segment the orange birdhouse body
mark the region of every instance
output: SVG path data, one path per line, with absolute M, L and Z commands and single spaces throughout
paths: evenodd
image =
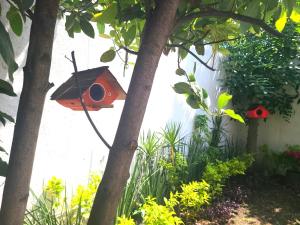
M 108 69 L 108 67 L 100 67 L 93 69 L 89 70 L 81 71 L 77 73 L 73 73 L 73 76 L 64 83 L 52 94 L 51 99 L 56 101 L 62 105 L 71 109 L 74 110 L 82 111 L 83 109 L 80 102 L 79 91 L 76 80 L 77 75 L 78 82 L 81 89 L 81 96 L 86 107 L 90 111 L 96 111 L 102 108 L 109 108 L 113 107 L 112 103 L 116 100 L 123 100 L 126 98 L 126 94 L 116 79 Z
M 264 106 L 260 105 L 255 108 L 251 110 L 247 111 L 247 116 L 248 118 L 257 119 L 262 119 L 260 118 L 264 119 L 268 117 L 269 113 L 269 112 Z

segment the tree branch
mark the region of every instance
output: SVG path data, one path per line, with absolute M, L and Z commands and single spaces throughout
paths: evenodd
M 75 58 L 74 51 L 72 51 L 71 54 L 72 58 L 71 62 L 73 63 L 75 74 L 75 81 L 79 91 L 79 96 L 81 105 L 91 125 L 96 133 L 100 139 L 109 150 L 111 149 L 111 147 L 105 139 L 101 134 L 97 128 L 89 114 L 85 105 L 83 101 L 82 95 L 82 91 L 80 86 L 77 74 L 78 72 Z
M 120 49 L 122 49 L 126 51 L 126 52 L 134 55 L 138 55 L 138 52 L 131 50 L 124 46 L 121 46 Z
M 212 67 L 208 65 L 202 60 L 194 53 L 184 46 L 179 44 L 167 44 L 168 47 L 175 47 L 180 48 L 186 51 L 194 57 L 198 61 L 207 68 L 213 71 L 214 71 L 216 70 Z
M 208 45 L 215 44 L 219 43 L 232 41 L 240 39 L 240 37 L 236 37 L 238 38 L 227 39 L 223 39 L 215 41 L 209 42 L 207 42 L 199 45 Z
M 182 24 L 193 19 L 201 17 L 201 18 L 208 17 L 213 17 L 230 18 L 255 25 L 259 26 L 267 32 L 275 36 L 283 36 L 283 34 L 274 29 L 264 22 L 263 20 L 239 14 L 233 13 L 235 12 L 221 11 L 210 8 L 208 8 L 203 11 L 199 12 L 191 13 L 177 20 L 177 22 L 175 25 L 174 29 L 178 28 Z

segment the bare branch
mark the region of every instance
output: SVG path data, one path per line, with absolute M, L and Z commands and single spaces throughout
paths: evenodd
M 275 36 L 283 36 L 283 34 L 274 29 L 264 22 L 263 20 L 239 14 L 233 13 L 235 12 L 221 11 L 210 8 L 208 8 L 203 11 L 194 13 L 191 13 L 177 20 L 177 22 L 175 25 L 174 29 L 178 28 L 180 26 L 184 23 L 196 18 L 212 17 L 231 18 L 235 20 L 236 20 L 248 23 L 259 26 L 267 32 Z
M 214 71 L 216 70 L 212 67 L 208 65 L 202 60 L 194 53 L 184 46 L 179 44 L 167 44 L 168 47 L 175 47 L 180 48 L 186 51 L 190 54 L 198 61 L 207 68 L 213 71 Z

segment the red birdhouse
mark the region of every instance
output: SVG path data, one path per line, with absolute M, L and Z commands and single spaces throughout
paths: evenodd
M 268 117 L 269 113 L 269 112 L 264 106 L 260 105 L 255 108 L 251 110 L 247 111 L 247 117 L 250 118 L 254 119 L 258 119 L 262 118 L 263 119 Z
M 76 76 L 80 87 L 81 88 L 82 98 L 87 110 L 92 111 L 96 111 L 102 108 L 111 108 L 113 107 L 112 103 L 116 100 L 123 100 L 126 98 L 126 94 L 116 79 L 110 71 L 109 71 L 107 66 L 104 66 L 75 73 L 53 93 L 50 100 L 55 100 L 62 105 L 69 108 L 73 110 L 77 110 L 82 111 L 83 109 L 80 102 L 79 91 L 76 80 Z

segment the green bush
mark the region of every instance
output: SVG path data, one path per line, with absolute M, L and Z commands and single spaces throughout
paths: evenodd
M 250 155 L 245 155 L 242 157 L 238 158 L 234 158 L 228 161 L 222 162 L 223 161 L 218 161 L 215 163 L 209 163 L 206 168 L 203 174 L 203 178 L 206 182 L 210 184 L 210 192 L 213 197 L 215 197 L 221 194 L 224 186 L 227 180 L 232 176 L 245 174 L 245 172 L 248 168 L 253 162 L 254 160 L 252 156 Z
M 167 206 L 159 205 L 156 203 L 154 198 L 149 197 L 145 200 L 147 201 L 142 205 L 141 210 L 143 217 L 143 224 L 148 225 L 176 225 L 183 224 L 182 220 L 178 217 L 177 217 L 175 212 L 173 208 Z

